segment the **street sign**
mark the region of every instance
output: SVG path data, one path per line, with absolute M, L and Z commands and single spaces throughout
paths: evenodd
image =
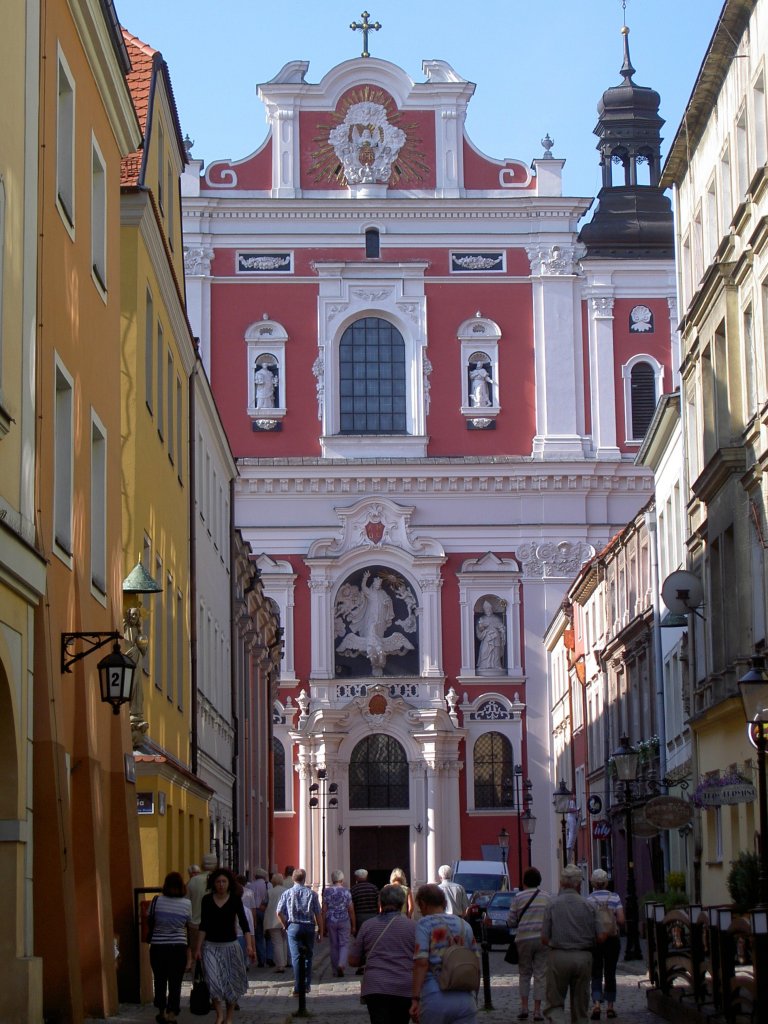
M 679 797 L 668 795 L 661 795 L 650 800 L 645 806 L 645 818 L 649 823 L 657 828 L 666 830 L 682 827 L 691 821 L 693 813 L 693 807 L 689 801 Z

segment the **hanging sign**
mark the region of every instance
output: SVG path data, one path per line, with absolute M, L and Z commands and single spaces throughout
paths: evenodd
M 645 811 L 645 807 L 640 807 L 632 812 L 632 826 L 634 837 L 638 839 L 650 839 L 658 835 L 659 827 L 646 818 Z
M 608 821 L 602 820 L 593 823 L 592 830 L 593 836 L 595 839 L 603 841 L 609 838 L 611 834 L 611 826 Z
M 603 805 L 601 797 L 597 795 L 593 795 L 589 797 L 587 806 L 588 810 L 591 815 L 597 815 L 601 813 Z
M 652 825 L 660 829 L 672 829 L 682 827 L 692 821 L 693 807 L 689 801 L 679 797 L 667 795 L 660 795 L 650 800 L 645 806 L 645 818 Z
M 747 781 L 741 781 L 719 785 L 714 785 L 707 788 L 698 787 L 696 794 L 697 801 L 700 806 L 707 808 L 753 802 L 756 798 L 756 791 L 754 785 Z

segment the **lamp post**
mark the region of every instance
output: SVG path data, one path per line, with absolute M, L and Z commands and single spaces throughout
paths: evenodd
M 523 873 L 522 858 L 522 831 L 521 820 L 523 809 L 522 789 L 523 785 L 522 774 L 522 765 L 518 764 L 514 766 L 514 778 L 515 804 L 517 815 L 517 842 L 518 864 L 518 886 L 522 890 L 522 877 Z
M 563 778 L 553 796 L 553 804 L 555 812 L 561 815 L 562 848 L 563 854 L 563 867 L 567 866 L 566 826 L 565 819 L 570 807 L 570 802 L 573 796 L 572 792 L 568 788 Z
M 766 778 L 766 749 L 768 741 L 768 676 L 762 656 L 754 656 L 752 660 L 752 667 L 739 681 L 739 687 L 746 718 L 752 739 L 757 748 L 759 815 L 760 820 L 759 867 L 759 903 L 756 909 L 763 910 L 768 909 L 768 796 Z
M 528 850 L 528 867 L 532 867 L 532 837 L 535 832 L 536 822 L 536 818 L 531 812 L 530 807 L 527 807 L 522 817 L 521 821 L 523 833 L 526 835 Z
M 623 785 L 623 807 L 625 815 L 625 823 L 627 882 L 625 909 L 627 938 L 624 961 L 643 960 L 639 937 L 639 918 L 633 855 L 632 808 L 633 804 L 631 786 L 637 776 L 640 755 L 639 751 L 632 747 L 627 736 L 623 736 L 618 749 L 613 756 L 618 779 Z
M 317 773 L 318 782 L 313 783 L 309 788 L 310 795 L 309 806 L 312 810 L 320 809 L 321 818 L 321 877 L 322 891 L 326 888 L 327 883 L 326 874 L 326 817 L 328 809 L 334 809 L 338 807 L 338 786 L 335 782 L 327 783 L 327 768 L 318 768 Z
M 510 836 L 506 829 L 502 827 L 497 838 L 501 856 L 504 876 L 507 877 L 507 859 L 509 847 Z

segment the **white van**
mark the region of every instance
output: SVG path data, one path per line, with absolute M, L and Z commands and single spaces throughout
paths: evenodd
M 493 892 L 509 889 L 509 881 L 505 866 L 501 861 L 467 860 L 460 860 L 452 863 L 453 873 L 452 881 L 462 885 L 471 901 L 474 891 L 484 891 Z

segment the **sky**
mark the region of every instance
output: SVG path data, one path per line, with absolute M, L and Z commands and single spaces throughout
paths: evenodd
M 422 60 L 446 60 L 458 74 L 477 85 L 465 122 L 467 134 L 478 149 L 495 159 L 517 158 L 527 163 L 543 154 L 540 140 L 548 133 L 554 141 L 553 156 L 566 160 L 562 188 L 568 196 L 593 196 L 601 188 L 595 135 L 596 107 L 603 90 L 621 82 L 623 9 L 621 0 L 328 0 L 115 0 L 118 17 L 128 30 L 162 53 L 170 70 L 182 131 L 194 140 L 193 156 L 208 164 L 219 159 L 241 159 L 261 146 L 267 131 L 264 108 L 257 97 L 257 86 L 272 79 L 289 60 L 309 60 L 308 82 L 319 82 L 332 66 L 361 55 L 363 34 L 350 29 L 368 3 L 370 18 L 383 26 L 368 37 L 371 55 L 399 65 L 416 82 L 423 82 Z M 660 92 L 664 158 L 679 125 L 724 0 L 625 0 L 634 82 Z

